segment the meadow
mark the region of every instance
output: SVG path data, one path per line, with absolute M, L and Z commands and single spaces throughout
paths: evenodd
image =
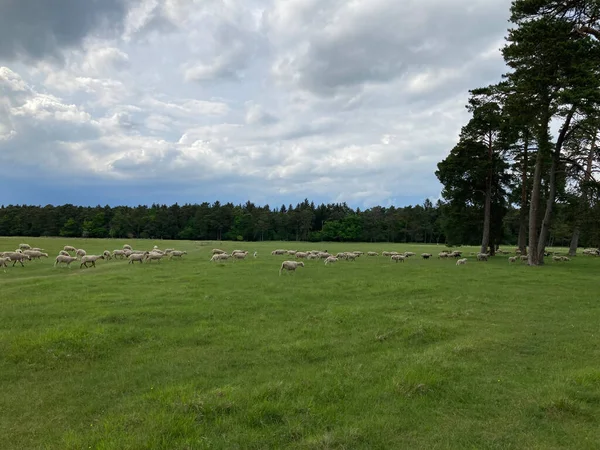
M 387 258 L 366 258 L 325 266 L 322 261 L 306 261 L 306 267 L 278 276 L 281 261 L 292 258 L 270 255 L 275 248 L 379 251 L 388 250 L 439 253 L 445 246 L 372 243 L 361 244 L 273 242 L 266 243 L 67 239 L 57 238 L 0 238 L 0 251 L 14 250 L 21 241 L 45 249 L 51 258 L 0 271 L 0 440 L 3 449 L 377 449 L 597 449 L 600 444 L 600 300 L 598 294 L 600 258 L 579 256 L 567 263 L 548 262 L 543 268 L 509 263 L 504 255 L 479 263 L 472 256 L 464 267 L 452 260 L 410 258 L 406 263 L 393 263 Z M 132 265 L 124 261 L 101 261 L 92 269 L 53 268 L 54 257 L 66 243 L 96 254 L 121 247 L 125 242 L 137 249 L 174 247 L 188 252 L 184 259 Z M 259 257 L 216 264 L 209 262 L 211 248 L 256 250 Z M 467 254 L 476 248 L 461 248 Z

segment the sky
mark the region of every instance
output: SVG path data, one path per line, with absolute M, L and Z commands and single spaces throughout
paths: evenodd
M 510 0 L 85 0 L 21 0 L 0 2 L 0 176 L 4 180 L 0 204 L 34 204 L 120 205 L 224 202 L 278 205 L 300 202 L 306 198 L 315 202 L 347 202 L 351 207 L 402 206 L 440 198 L 441 186 L 433 172 L 457 141 L 460 129 L 468 120 L 468 90 L 499 81 L 506 69 L 500 53 L 508 27 Z

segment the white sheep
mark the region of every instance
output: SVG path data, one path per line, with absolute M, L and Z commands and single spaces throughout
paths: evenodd
M 397 254 L 398 255 L 392 255 L 391 257 L 391 261 L 395 261 L 396 263 L 399 261 L 404 262 L 406 258 L 406 256 Z
M 81 257 L 85 256 L 86 255 L 86 251 L 82 249 L 77 249 L 76 252 L 76 256 Z
M 77 260 L 77 257 L 72 256 L 68 255 L 58 255 L 55 260 L 55 262 L 54 266 L 56 267 L 56 266 L 61 263 L 65 263 L 70 269 L 70 265 L 72 262 Z
M 294 271 L 299 267 L 304 267 L 304 262 L 300 261 L 283 261 L 279 270 L 279 274 L 281 277 L 282 270 L 285 269 L 288 271 Z
M 368 253 L 367 251 L 367 256 L 378 256 L 380 255 L 376 252 L 369 251 Z
M 27 254 L 16 252 L 9 252 L 7 256 L 9 257 L 12 262 L 13 260 L 13 267 L 15 266 L 16 262 L 18 262 L 24 267 L 23 261 L 26 260 L 30 260 L 31 258 Z
M 330 256 L 325 259 L 325 265 L 330 264 L 328 263 L 333 263 L 338 262 L 338 258 L 333 256 Z
M 112 259 L 111 252 L 107 250 L 106 249 L 103 253 L 104 258 L 107 260 L 108 260 Z
M 421 256 L 424 259 L 429 259 L 432 255 L 433 254 L 426 253 L 422 253 Z
M 489 255 L 485 253 L 478 253 L 477 256 L 477 260 L 480 261 L 488 261 L 488 257 Z
M 44 249 L 36 247 L 35 247 L 31 249 L 33 251 L 44 252 Z
M 122 259 L 126 257 L 126 251 L 124 250 L 118 249 L 114 249 L 112 253 L 113 258 L 116 258 L 118 255 L 120 259 Z
M 26 250 L 23 253 L 29 256 L 31 260 L 32 259 L 38 259 L 38 260 L 43 257 L 48 258 L 48 254 L 40 251 Z
M 172 248 L 167 248 L 165 251 L 166 255 L 167 254 L 172 252 L 176 250 Z
M 23 244 L 19 244 L 19 249 L 24 250 L 30 250 L 31 248 L 31 246 L 27 244 L 21 243 Z
M 77 249 L 76 248 L 72 246 L 67 245 L 63 247 L 63 250 L 67 252 L 76 252 Z
M 169 259 L 171 259 L 173 257 L 177 257 L 181 258 L 183 254 L 184 255 L 187 254 L 187 251 L 171 251 L 169 255 Z
M 217 261 L 226 260 L 230 258 L 231 257 L 230 255 L 226 253 L 221 253 L 223 254 L 215 254 L 211 257 L 210 262 Z
M 219 254 L 225 254 L 226 252 L 220 249 L 212 249 L 212 255 Z
M 7 262 L 9 262 L 12 260 L 8 257 L 0 257 L 0 267 L 7 267 Z
M 287 250 L 277 249 L 271 252 L 272 255 L 282 255 L 286 254 Z
M 104 255 L 84 255 L 83 257 L 82 255 L 80 267 L 81 269 L 84 265 L 86 268 L 90 267 L 86 264 L 91 263 L 93 267 L 97 267 L 96 266 L 95 262 L 100 259 L 105 259 Z
M 461 258 L 463 259 L 458 259 L 456 262 L 457 267 L 459 265 L 465 265 L 467 262 L 467 258 Z
M 126 244 L 124 244 L 122 248 L 124 249 L 122 250 L 132 250 L 132 247 L 130 245 Z
M 63 250 L 60 250 L 59 255 L 70 256 L 70 255 L 67 251 Z
M 146 254 L 145 259 L 146 262 L 149 262 L 153 260 L 157 260 L 160 264 L 160 260 L 165 256 L 164 254 L 153 251 Z
M 237 252 L 233 254 L 232 257 L 236 259 L 245 259 L 248 253 L 249 252 Z
M 131 253 L 128 257 L 129 261 L 128 264 L 132 264 L 136 261 L 138 261 L 142 264 L 145 257 L 149 252 L 145 251 L 147 252 L 139 253 Z
M 517 257 L 515 256 L 510 256 L 512 257 L 508 257 L 508 261 L 510 263 L 508 264 L 513 263 L 517 261 Z
M 358 256 L 353 253 L 346 253 L 345 255 L 345 259 L 350 261 L 355 261 Z

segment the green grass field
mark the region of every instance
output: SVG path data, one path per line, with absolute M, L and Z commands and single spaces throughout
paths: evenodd
M 14 250 L 21 241 L 46 249 L 51 258 L 0 271 L 0 444 L 2 449 L 233 449 L 237 448 L 360 449 L 597 449 L 600 445 L 600 299 L 598 294 L 600 258 L 579 256 L 566 263 L 549 262 L 544 268 L 508 264 L 505 255 L 457 267 L 454 260 L 421 260 L 418 256 L 403 263 L 393 263 L 387 258 L 366 258 L 325 266 L 322 261 L 309 261 L 295 273 L 277 274 L 281 261 L 292 257 L 270 256 L 274 248 L 381 251 L 389 250 L 439 253 L 444 247 L 406 244 L 214 243 L 150 241 L 0 238 L 0 251 Z M 54 255 L 67 243 L 94 253 L 121 247 L 126 241 L 140 249 L 175 247 L 189 252 L 182 260 L 130 265 L 125 261 L 100 261 L 96 269 L 53 268 Z M 258 250 L 258 258 L 217 264 L 208 262 L 211 248 Z

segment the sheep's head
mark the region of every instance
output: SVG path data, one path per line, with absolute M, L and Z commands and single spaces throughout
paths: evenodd
M 305 266 L 303 262 L 298 262 L 298 266 L 299 264 L 300 266 L 305 267 Z

